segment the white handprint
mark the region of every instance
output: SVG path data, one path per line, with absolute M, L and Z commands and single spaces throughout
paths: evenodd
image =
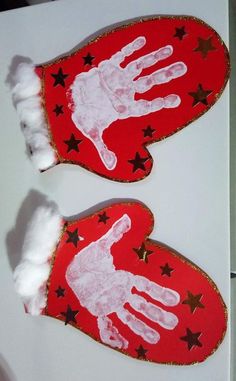
M 178 304 L 180 299 L 179 294 L 175 291 L 161 286 L 143 276 L 135 275 L 130 272 L 122 270 L 116 270 L 111 253 L 111 249 L 112 245 L 122 239 L 124 233 L 130 230 L 131 226 L 131 221 L 128 215 L 124 214 L 121 218 L 114 223 L 108 232 L 96 241 L 91 243 L 77 254 L 68 267 L 66 273 L 66 281 L 77 297 L 81 305 L 97 318 L 97 322 L 102 342 L 114 347 L 122 349 L 127 348 L 129 343 L 119 332 L 117 328 L 113 326 L 112 320 L 108 316 L 109 314 L 116 313 L 119 319 L 126 325 L 136 334 L 140 336 L 147 342 L 153 344 L 157 343 L 160 338 L 160 334 L 127 310 L 124 306 L 127 302 L 135 310 L 141 313 L 152 321 L 169 330 L 174 329 L 178 323 L 178 318 L 172 312 L 167 312 L 161 308 L 147 301 L 141 296 L 132 292 L 134 287 L 139 291 L 144 292 L 149 295 L 155 300 L 166 306 L 174 306 Z
M 127 56 L 140 49 L 145 45 L 146 41 L 145 37 L 140 36 L 113 55 L 110 59 L 102 61 L 98 66 L 86 72 L 77 75 L 69 91 L 73 104 L 68 105 L 72 108 L 72 119 L 77 128 L 94 144 L 103 163 L 108 170 L 115 169 L 117 162 L 117 158 L 114 152 L 110 151 L 105 144 L 103 140 L 103 131 L 111 125 L 111 123 L 119 119 L 125 119 L 129 117 L 137 117 L 161 110 L 163 108 L 173 108 L 178 107 L 181 101 L 179 96 L 175 94 L 170 94 L 163 98 L 159 98 L 149 101 L 143 99 L 135 100 L 135 93 L 144 93 L 150 89 L 155 85 L 166 83 L 185 74 L 187 70 L 186 65 L 182 62 L 176 62 L 168 66 L 158 70 L 148 76 L 144 76 L 134 80 L 143 70 L 172 55 L 173 49 L 171 45 L 168 45 L 141 57 L 131 62 L 123 69 L 120 65 Z

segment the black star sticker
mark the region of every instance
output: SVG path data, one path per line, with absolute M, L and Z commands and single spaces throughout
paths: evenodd
M 56 116 L 60 116 L 59 115 L 64 113 L 63 110 L 63 105 L 57 105 L 57 103 L 53 111 L 54 113 L 55 111 Z
M 87 53 L 87 55 L 83 57 L 84 63 L 84 65 L 88 65 L 92 66 L 93 60 L 96 58 L 89 53 Z
M 187 333 L 186 336 L 180 337 L 180 339 L 187 342 L 188 346 L 188 350 L 191 350 L 193 346 L 203 347 L 202 346 L 202 344 L 198 339 L 201 334 L 201 332 L 194 333 L 188 328 L 186 329 Z
M 232 278 L 230 279 L 236 278 L 236 273 L 235 272 L 231 272 L 230 277 Z
M 143 159 L 137 151 L 135 157 L 135 158 L 127 161 L 133 165 L 133 169 L 132 172 L 134 172 L 138 170 L 138 169 L 142 169 L 144 172 L 146 168 L 145 167 L 144 163 L 149 159 L 148 157 L 144 158 Z
M 179 27 L 175 28 L 176 32 L 174 36 L 175 37 L 179 38 L 179 40 L 182 40 L 185 35 L 187 34 L 185 30 L 185 26 L 181 26 L 183 27 L 177 28 Z
M 208 95 L 212 93 L 212 90 L 204 90 L 201 84 L 199 84 L 197 89 L 196 92 L 189 92 L 188 94 L 193 97 L 193 102 L 192 106 L 194 106 L 198 104 L 199 103 L 201 103 L 205 105 L 208 105 L 208 103 L 207 99 Z
M 79 140 L 75 138 L 74 134 L 71 134 L 71 136 L 69 140 L 65 140 L 64 143 L 67 144 L 68 148 L 67 149 L 67 153 L 73 150 L 77 152 L 79 152 L 79 150 L 78 146 L 82 141 L 83 140 Z
M 78 313 L 80 311 L 76 310 L 73 311 L 69 305 L 68 304 L 67 309 L 65 312 L 61 312 L 61 316 L 62 314 L 65 318 L 65 325 L 66 325 L 71 322 L 77 323 L 76 319 L 75 318 L 75 317 Z
M 139 348 L 135 349 L 135 350 L 137 353 L 137 357 L 138 359 L 143 358 L 141 359 L 146 359 L 146 352 L 147 354 L 148 350 L 144 349 L 142 345 L 140 344 Z
M 153 133 L 155 132 L 155 129 L 152 129 L 150 125 L 145 128 L 147 129 L 142 129 L 143 133 L 144 133 L 144 137 L 153 137 Z
M 133 248 L 133 249 L 137 254 L 139 258 L 140 259 L 144 261 L 146 263 L 148 263 L 148 256 L 154 252 L 150 250 L 149 250 L 146 248 L 144 243 L 142 243 L 142 245 L 138 248 Z
M 63 289 L 60 285 L 55 291 L 56 295 L 57 293 L 57 298 L 62 297 L 64 297 L 65 289 Z
M 204 306 L 200 301 L 202 297 L 202 294 L 193 295 L 191 292 L 187 291 L 188 297 L 187 299 L 182 302 L 182 304 L 190 305 L 189 306 L 192 314 L 196 309 L 197 308 L 204 308 Z
M 111 217 L 107 216 L 106 212 L 102 212 L 104 213 L 98 215 L 99 219 L 98 221 L 99 223 L 102 222 L 102 223 L 106 224 L 107 220 Z
M 213 51 L 217 49 L 212 45 L 212 37 L 211 37 L 207 39 L 198 38 L 198 47 L 194 49 L 195 52 L 199 52 L 201 53 L 203 58 L 206 58 L 209 52 L 209 51 Z
M 66 242 L 67 243 L 73 243 L 73 244 L 77 249 L 77 244 L 79 240 L 80 242 L 80 238 L 78 234 L 78 228 L 77 228 L 72 232 L 67 230 L 66 233 L 68 234 L 68 238 Z
M 62 85 L 60 86 L 65 87 L 65 81 L 64 81 L 68 76 L 68 74 L 64 74 L 61 67 L 60 69 L 59 67 L 58 73 L 54 74 L 52 74 L 50 75 L 54 78 L 54 82 L 53 87 L 57 86 L 58 85 Z
M 164 266 L 160 266 L 160 267 L 162 270 L 161 276 L 162 275 L 168 275 L 166 276 L 171 277 L 171 272 L 175 270 L 174 269 L 170 267 L 168 263 L 167 262 Z

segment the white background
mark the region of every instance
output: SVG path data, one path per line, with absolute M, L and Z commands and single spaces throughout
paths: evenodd
M 26 158 L 24 141 L 19 126 L 19 121 L 11 101 L 8 87 L 5 83 L 11 61 L 15 55 L 31 57 L 35 63 L 44 62 L 71 49 L 82 40 L 105 26 L 130 18 L 153 14 L 187 14 L 199 17 L 213 26 L 227 44 L 228 40 L 228 8 L 226 0 L 129 0 L 114 2 L 106 0 L 92 1 L 63 1 L 7 12 L 0 14 L 0 117 L 1 145 L 0 155 L 1 175 L 0 290 L 1 317 L 0 322 L 0 381 L 65 381 L 116 381 L 120 380 L 147 381 L 161 380 L 176 381 L 180 380 L 229 381 L 229 339 L 228 334 L 216 353 L 202 364 L 183 367 L 160 365 L 137 361 L 100 345 L 82 333 L 54 319 L 46 317 L 32 317 L 25 314 L 22 305 L 13 288 L 12 269 L 18 261 L 26 223 L 36 206 L 44 201 L 43 193 L 59 204 L 62 214 L 67 215 L 76 214 L 100 202 L 114 198 L 136 198 L 147 204 L 155 214 L 156 224 L 152 238 L 171 246 L 204 269 L 217 284 L 226 303 L 229 304 L 229 138 L 228 88 L 213 108 L 201 118 L 177 134 L 149 148 L 154 160 L 153 171 L 147 179 L 135 184 L 120 184 L 103 179 L 77 166 L 61 165 L 42 174 L 38 173 Z

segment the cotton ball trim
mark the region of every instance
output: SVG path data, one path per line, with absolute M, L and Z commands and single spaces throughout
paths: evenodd
M 23 246 L 23 259 L 27 260 L 35 264 L 40 264 L 45 263 L 48 259 L 48 253 L 51 253 L 54 248 L 56 242 L 60 233 L 61 227 L 61 217 L 58 212 L 58 211 L 51 208 L 43 207 L 39 207 L 35 212 L 33 217 L 28 227 Z
M 16 268 L 13 277 L 16 291 L 21 297 L 25 305 L 28 312 L 33 315 L 39 315 L 46 304 L 46 283 L 50 274 L 50 260 L 60 236 L 62 220 L 58 210 L 53 207 L 39 207 L 35 212 L 28 226 L 23 246 L 23 251 L 22 260 Z
M 35 71 L 33 64 L 25 63 L 20 63 L 14 76 L 15 84 L 12 90 L 12 95 L 18 115 L 22 124 L 24 136 L 28 147 L 30 148 L 31 156 L 32 161 L 35 167 L 40 170 L 45 170 L 51 167 L 57 163 L 57 160 L 55 152 L 50 143 L 50 138 L 48 132 L 47 125 L 42 106 L 40 93 L 41 89 L 41 82 Z

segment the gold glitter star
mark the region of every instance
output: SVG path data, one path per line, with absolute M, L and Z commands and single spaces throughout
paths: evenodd
M 143 133 L 143 136 L 146 137 L 153 137 L 153 133 L 157 130 L 153 129 L 152 128 L 149 124 L 145 129 L 142 129 Z
M 193 346 L 203 347 L 202 346 L 202 344 L 198 339 L 201 334 L 201 332 L 194 333 L 188 328 L 186 329 L 187 333 L 186 336 L 182 337 L 180 337 L 180 339 L 187 342 L 188 346 L 188 350 L 191 350 Z
M 208 95 L 212 93 L 212 90 L 204 90 L 201 84 L 199 84 L 196 92 L 189 92 L 188 94 L 193 97 L 193 102 L 192 106 L 194 106 L 198 104 L 199 103 L 201 103 L 205 105 L 208 105 L 208 103 L 207 99 Z
M 99 219 L 98 222 L 100 223 L 101 222 L 105 224 L 106 224 L 107 220 L 111 218 L 108 216 L 107 216 L 106 212 L 102 212 L 104 213 L 98 215 Z
M 55 87 L 59 85 L 62 85 L 60 86 L 65 87 L 65 80 L 68 76 L 68 74 L 64 74 L 62 68 L 60 67 L 57 73 L 51 73 L 51 75 L 54 79 L 54 82 L 53 87 Z
M 133 249 L 137 254 L 139 258 L 140 259 L 144 261 L 146 263 L 148 263 L 148 256 L 153 253 L 153 251 L 146 249 L 145 245 L 143 242 L 142 245 L 138 248 L 133 248 Z
M 72 310 L 69 304 L 66 311 L 61 312 L 61 316 L 62 314 L 65 318 L 65 325 L 66 325 L 71 322 L 77 323 L 76 318 L 75 318 L 79 311 L 77 310 Z
M 190 291 L 187 291 L 188 297 L 187 299 L 182 302 L 182 304 L 190 305 L 189 306 L 192 314 L 196 310 L 197 306 L 199 308 L 204 308 L 204 306 L 200 301 L 202 297 L 202 294 L 193 295 Z
M 64 297 L 65 295 L 64 296 L 65 292 L 65 289 L 60 286 L 58 286 L 58 287 L 55 291 L 56 295 L 57 293 L 57 298 Z
M 73 133 L 72 132 L 70 139 L 66 140 L 64 140 L 64 142 L 67 146 L 67 153 L 68 153 L 73 150 L 77 152 L 79 152 L 79 148 L 78 146 L 82 141 L 83 140 L 76 139 Z
M 77 249 L 77 245 L 81 238 L 78 233 L 78 228 L 77 228 L 73 231 L 68 231 L 67 229 L 66 233 L 68 234 L 68 238 L 66 242 L 67 243 L 72 243 Z
M 144 349 L 142 345 L 140 345 L 139 348 L 135 349 L 135 350 L 137 353 L 137 357 L 138 359 L 143 358 L 141 359 L 146 359 L 146 352 L 148 352 L 148 350 Z
M 178 27 L 174 29 L 176 29 L 176 32 L 174 36 L 172 37 L 175 37 L 180 38 L 178 39 L 182 41 L 183 37 L 187 34 L 185 30 L 185 26 L 183 26 L 179 28 Z
M 194 49 L 195 52 L 199 52 L 201 53 L 203 58 L 206 58 L 208 54 L 209 51 L 213 51 L 217 49 L 212 45 L 212 37 L 208 38 L 209 39 L 204 39 L 199 37 L 198 40 L 198 44 L 197 48 Z
M 96 58 L 89 53 L 87 53 L 87 55 L 83 57 L 84 63 L 84 65 L 88 65 L 92 66 L 93 62 L 93 60 Z
M 136 172 L 139 168 L 140 169 L 144 171 L 146 170 L 144 163 L 148 160 L 150 159 L 147 157 L 142 158 L 138 152 L 136 152 L 135 157 L 136 158 L 128 160 L 129 163 L 133 165 L 133 167 L 132 172 Z
M 168 263 L 167 262 L 164 266 L 160 266 L 160 267 L 162 270 L 162 271 L 161 275 L 165 275 L 169 277 L 171 277 L 172 270 L 173 272 L 174 270 L 174 269 L 170 267 Z
M 63 110 L 63 105 L 60 105 L 56 104 L 55 109 L 54 107 L 53 112 L 55 112 L 56 116 L 60 116 L 59 115 L 64 113 Z

